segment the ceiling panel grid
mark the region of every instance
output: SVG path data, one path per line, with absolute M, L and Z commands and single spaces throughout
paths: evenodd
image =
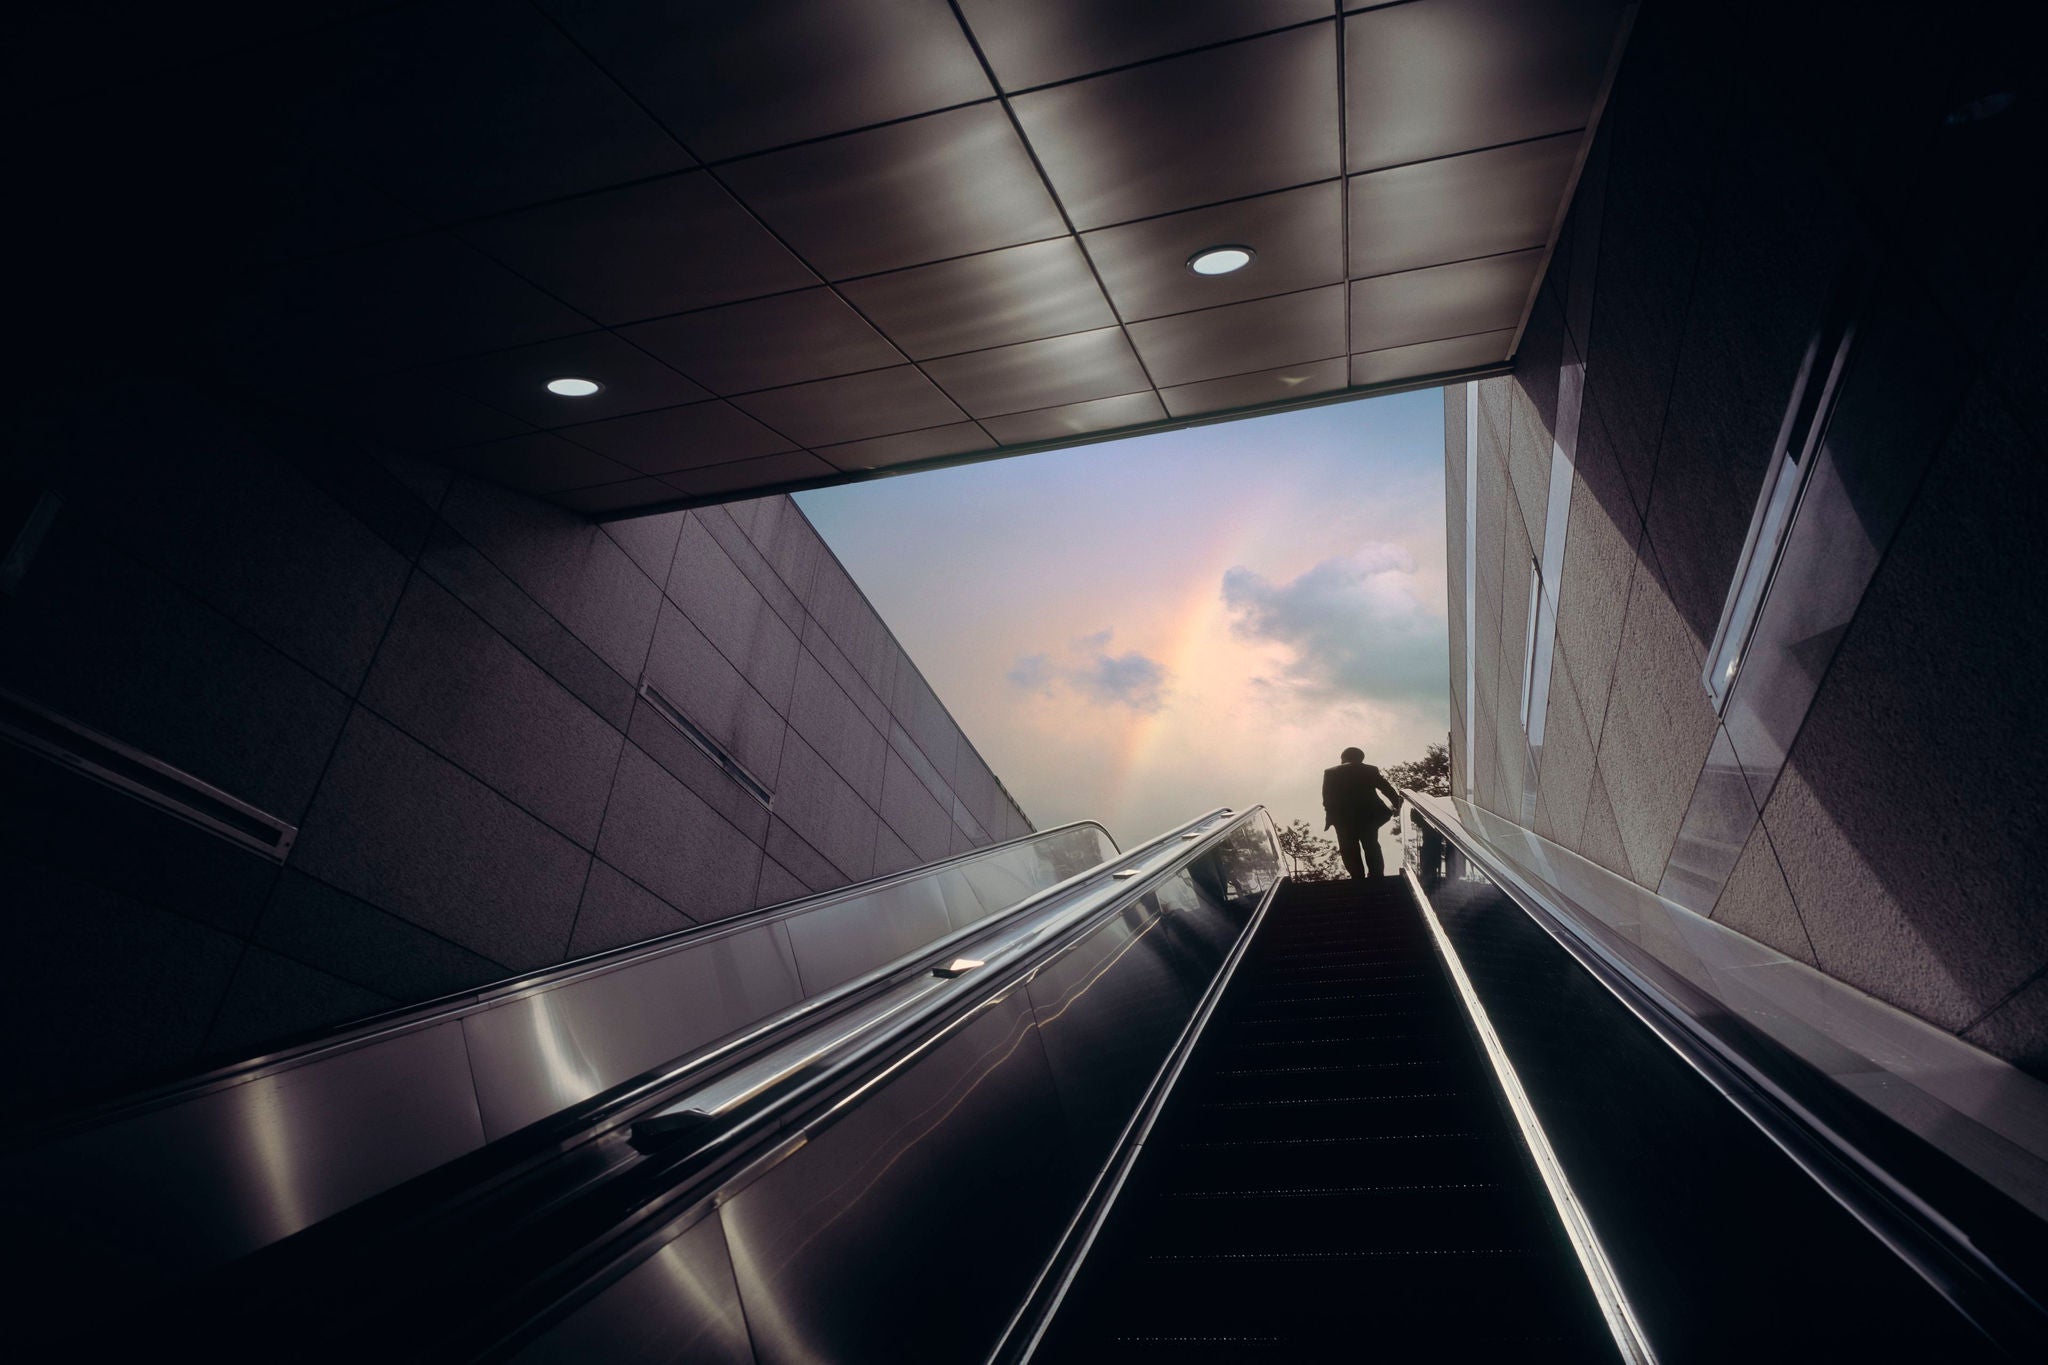
M 221 58 L 278 101 L 285 148 L 263 171 L 298 197 L 265 282 L 226 332 L 237 364 L 311 404 L 410 448 L 599 516 L 645 510 L 1401 385 L 1507 362 L 1573 182 L 1631 9 L 1619 0 L 1415 0 L 1370 6 L 1291 0 L 1103 4 L 1100 0 L 801 0 L 728 7 L 647 0 L 452 0 L 387 9 Z M 1189 268 L 1199 251 L 1247 247 L 1250 264 L 1212 277 Z M 598 381 L 590 397 L 559 397 L 544 386 L 562 376 Z

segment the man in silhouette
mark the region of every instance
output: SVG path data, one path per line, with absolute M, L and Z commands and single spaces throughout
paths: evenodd
M 1364 763 L 1364 753 L 1353 746 L 1342 751 L 1340 764 L 1324 772 L 1322 796 L 1328 828 L 1333 828 L 1340 855 L 1352 879 L 1377 878 L 1384 876 L 1384 862 L 1377 832 L 1399 806 L 1401 797 L 1376 767 Z M 1388 800 L 1379 799 L 1382 791 Z

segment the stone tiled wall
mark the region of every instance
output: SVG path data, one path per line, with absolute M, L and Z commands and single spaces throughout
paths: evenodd
M 1879 566 L 1846 628 L 1796 643 L 1820 672 L 1818 691 L 1787 723 L 1796 738 L 1775 782 L 1730 798 L 1739 854 L 1701 907 L 1728 925 L 2048 1076 L 2048 933 L 2039 868 L 2048 753 L 2037 682 L 2048 675 L 2048 608 L 2037 586 L 2041 508 L 2048 507 L 2048 396 L 2041 319 L 2048 310 L 2048 205 L 2014 171 L 2048 149 L 2048 102 L 1999 6 L 1914 11 L 1905 18 L 1645 5 L 1583 183 L 1510 377 L 1480 383 L 1475 695 L 1464 697 L 1465 389 L 1446 391 L 1455 774 L 1460 794 L 1519 820 L 1528 750 L 1517 715 L 1531 554 L 1540 554 L 1562 356 L 1575 349 L 1587 364 L 1534 829 L 1648 888 L 1663 887 L 1720 729 L 1701 677 L 1802 356 L 1849 253 L 1875 260 L 1876 280 L 1830 435 L 1870 488 L 1859 509 L 1893 498 L 1904 514 L 1884 524 Z M 1464 743 L 1466 706 L 1476 707 L 1476 744 Z
M 282 867 L 5 743 L 0 748 L 8 811 L 0 836 L 15 937 L 4 971 L 10 1037 L 30 1044 L 10 1074 L 6 1107 L 27 1111 L 253 1051 L 294 1034 L 913 865 L 1029 831 L 1029 824 L 836 559 L 787 497 L 595 526 L 540 502 L 431 467 L 388 462 L 350 442 L 168 385 L 85 395 L 36 427 L 25 481 L 61 492 L 64 507 L 16 594 L 0 597 L 0 686 L 171 764 L 301 828 Z M 766 807 L 637 694 L 643 676 L 773 791 Z

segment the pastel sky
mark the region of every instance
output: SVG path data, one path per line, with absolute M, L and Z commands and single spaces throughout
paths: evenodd
M 1121 844 L 1134 843 L 1217 806 L 1267 805 L 1281 822 L 1299 818 L 1321 828 L 1320 775 L 1352 743 L 1381 765 L 1418 757 L 1448 730 L 1442 397 L 1431 389 L 798 494 L 796 498 L 992 767 L 1039 828 L 1088 817 L 1102 820 Z

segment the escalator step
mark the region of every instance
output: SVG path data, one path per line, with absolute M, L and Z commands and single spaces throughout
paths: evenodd
M 1593 1359 L 1612 1350 L 1578 1269 L 1404 882 L 1286 887 L 1184 1071 L 1046 1342 L 1044 1360 Z

